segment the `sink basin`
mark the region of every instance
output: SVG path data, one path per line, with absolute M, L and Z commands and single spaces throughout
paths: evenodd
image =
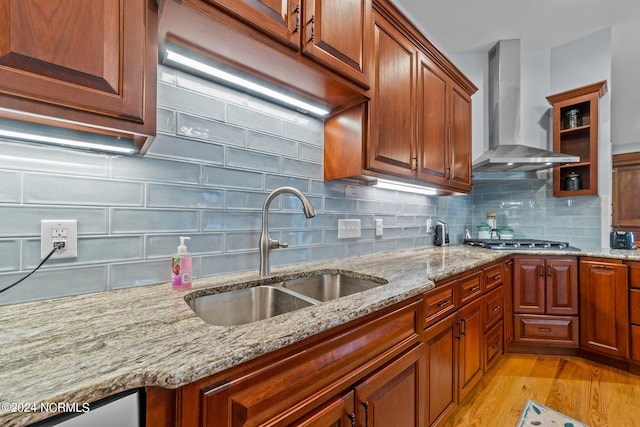
M 187 301 L 192 310 L 205 322 L 213 325 L 224 326 L 240 325 L 265 319 L 296 310 L 313 305 L 313 302 L 298 297 L 282 289 L 271 286 L 258 286 L 251 288 L 237 290 L 209 295 L 200 296 Z
M 331 300 L 360 292 L 380 286 L 388 282 L 382 279 L 368 279 L 358 278 L 339 273 L 335 274 L 321 274 L 289 280 L 281 283 L 282 287 L 322 302 Z
M 269 278 L 253 287 L 200 296 L 188 295 L 185 300 L 192 310 L 205 322 L 213 325 L 222 326 L 242 325 L 269 318 L 310 306 L 377 287 L 389 282 L 383 279 L 377 278 L 363 279 L 340 273 L 328 273 L 318 272 L 310 276 L 300 277 L 278 282 L 277 278 Z

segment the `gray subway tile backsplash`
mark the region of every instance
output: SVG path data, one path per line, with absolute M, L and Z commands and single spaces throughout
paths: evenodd
M 23 180 L 23 202 L 30 204 L 86 205 L 131 206 L 143 206 L 144 200 L 144 184 L 140 182 L 123 181 L 72 176 L 65 176 L 46 174 L 25 173 Z
M 179 236 L 190 236 L 188 247 L 193 254 L 194 276 L 199 277 L 258 269 L 258 244 L 264 200 L 272 189 L 290 185 L 310 197 L 318 216 L 307 220 L 301 212 L 301 202 L 294 196 L 282 195 L 273 200 L 268 217 L 271 237 L 289 243 L 289 248 L 271 252 L 272 271 L 283 265 L 333 259 L 432 244 L 433 234 L 426 229 L 427 218 L 448 221 L 453 242 L 459 243 L 466 227 L 473 231 L 489 209 L 497 212 L 500 225 L 512 225 L 517 236 L 555 238 L 580 246 L 597 246 L 600 230 L 600 199 L 596 197 L 565 200 L 551 198 L 549 180 L 521 182 L 476 183 L 472 196 L 433 197 L 371 187 L 348 180 L 323 182 L 323 125 L 322 121 L 161 65 L 158 72 L 158 134 L 145 157 L 126 157 L 0 140 L 0 219 L 0 283 L 9 283 L 19 278 L 39 262 L 40 219 L 78 219 L 79 257 L 52 261 L 20 285 L 0 295 L 0 305 L 77 294 L 153 284 L 170 281 L 170 258 L 179 243 Z M 362 237 L 358 239 L 337 239 L 338 219 L 361 219 Z M 384 219 L 384 236 L 375 236 L 374 219 Z
M 222 145 L 196 140 L 192 140 L 184 137 L 180 137 L 158 133 L 153 143 L 148 151 L 148 155 L 173 159 L 183 159 L 189 161 L 195 161 L 205 163 L 220 164 L 224 164 L 224 148 Z
M 0 203 L 20 203 L 22 196 L 22 186 L 21 179 L 22 175 L 20 172 L 12 171 L 0 171 L 0 188 Z

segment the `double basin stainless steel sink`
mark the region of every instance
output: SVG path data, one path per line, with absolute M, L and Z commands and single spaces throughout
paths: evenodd
M 207 323 L 220 326 L 229 326 L 246 324 L 265 319 L 345 296 L 357 293 L 389 283 L 384 279 L 372 277 L 363 278 L 345 272 L 333 273 L 318 272 L 310 275 L 274 282 L 272 278 L 262 284 L 252 287 L 224 292 L 196 296 L 192 294 L 185 296 L 185 301 L 200 318 Z

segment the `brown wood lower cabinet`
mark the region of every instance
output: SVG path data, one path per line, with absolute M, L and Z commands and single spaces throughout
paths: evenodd
M 581 349 L 619 358 L 629 358 L 629 319 L 627 267 L 619 260 L 584 258 L 580 262 L 580 311 L 581 333 Z
M 457 339 L 459 335 L 459 325 L 456 312 L 426 329 L 424 340 L 425 344 L 427 365 L 426 374 L 427 389 L 426 394 L 426 425 L 430 426 L 441 425 L 457 407 Z
M 441 426 L 480 380 L 484 372 L 503 353 L 503 293 L 501 277 L 501 265 L 497 264 L 482 270 L 478 270 L 444 283 L 437 283 L 436 288 L 424 295 L 426 317 L 424 338 L 426 357 L 426 426 Z M 484 282 L 491 283 L 490 291 L 483 296 L 483 289 L 487 289 Z M 491 317 L 485 323 L 485 312 L 492 312 Z
M 165 404 L 177 408 L 175 421 L 148 419 L 147 425 L 213 426 L 218 427 L 303 425 L 308 426 L 332 426 L 351 425 L 351 419 L 359 426 L 422 426 L 424 417 L 424 377 L 425 365 L 424 346 L 421 341 L 424 318 L 422 298 L 415 298 L 365 317 L 230 369 L 222 373 L 196 381 L 181 388 L 176 393 L 164 395 L 158 390 L 150 388 L 151 399 L 165 397 Z M 168 412 L 155 411 L 161 415 Z M 152 407 L 146 414 L 154 412 Z
M 482 318 L 482 299 L 478 299 L 462 307 L 459 311 L 460 332 L 459 333 L 459 348 L 458 385 L 459 401 L 463 400 L 471 391 L 481 378 L 483 374 L 483 338 L 484 330 Z

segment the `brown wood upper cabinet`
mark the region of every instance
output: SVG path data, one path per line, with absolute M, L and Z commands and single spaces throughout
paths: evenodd
M 113 135 L 122 135 L 133 138 L 141 148 L 149 136 L 155 135 L 157 40 L 157 8 L 153 0 L 61 0 L 54 2 L 46 0 L 1 0 L 0 6 L 0 102 L 4 108 L 0 116 Z
M 370 27 L 371 7 L 371 0 L 343 0 L 339 1 L 325 0 L 203 0 L 206 2 L 220 8 L 279 42 L 312 58 L 332 70 L 365 86 L 368 85 L 366 70 L 368 32 Z
M 636 197 L 637 183 L 640 182 L 640 152 L 613 155 L 613 172 L 612 205 L 613 227 L 613 231 L 632 231 L 634 234 L 635 241 L 640 241 L 640 198 Z
M 391 5 L 383 1 L 375 1 L 373 16 L 373 50 L 370 99 L 368 106 L 368 138 L 365 133 L 362 147 L 353 146 L 347 153 L 339 143 L 325 145 L 325 160 L 340 154 L 342 162 L 325 161 L 325 179 L 355 177 L 363 179 L 386 178 L 434 187 L 443 194 L 469 193 L 471 189 L 471 95 L 478 89 L 465 77 L 403 16 Z
M 471 95 L 454 82 L 446 73 L 424 54 L 420 52 L 418 62 L 418 92 L 417 101 L 418 115 L 417 124 L 418 130 L 417 135 L 417 178 L 421 180 L 467 193 L 471 191 Z

